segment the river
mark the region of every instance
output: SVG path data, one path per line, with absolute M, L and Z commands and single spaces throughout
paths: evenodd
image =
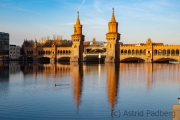
M 157 63 L 152 64 L 150 63 L 121 63 L 117 64 L 111 63 L 104 64 L 82 63 L 61 63 L 53 64 L 25 63 L 11 62 L 9 63 L 0 63 L 0 119 L 25 119 L 29 120 L 36 119 L 41 120 L 48 119 L 52 120 L 53 119 L 103 119 L 144 120 L 170 120 L 174 115 L 172 108 L 172 104 L 177 104 L 178 102 L 177 98 L 180 97 L 180 64 L 171 63 L 165 63 L 161 64 Z

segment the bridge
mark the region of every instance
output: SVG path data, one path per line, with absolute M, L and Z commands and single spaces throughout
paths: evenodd
M 84 62 L 93 61 L 114 62 L 135 62 L 133 61 L 140 62 L 167 62 L 171 60 L 174 60 L 180 62 L 180 55 L 179 53 L 180 49 L 180 45 L 165 45 L 161 44 L 153 43 L 150 38 L 145 42 L 147 43 L 137 45 L 129 44 L 120 44 L 119 42 L 121 33 L 118 33 L 118 21 L 117 23 L 115 17 L 114 12 L 114 8 L 113 11 L 111 19 L 109 23 L 108 24 L 108 32 L 106 35 L 107 45 L 98 47 L 92 46 L 84 46 L 84 41 L 85 37 L 82 33 L 82 26 L 80 22 L 79 15 L 79 11 L 76 22 L 74 26 L 74 32 L 71 36 L 72 46 L 68 47 L 63 47 L 57 46 L 55 40 L 52 43 L 50 47 L 40 46 L 37 42 L 37 40 L 35 40 L 32 46 L 28 46 L 26 41 L 24 41 L 24 47 L 23 45 L 25 56 L 25 60 L 42 61 L 51 61 L 49 62 L 53 63 L 56 61 L 63 60 L 67 60 L 71 62 Z
M 123 62 L 133 61 L 146 62 L 167 62 L 172 60 L 180 62 L 180 55 L 179 53 L 180 49 L 180 45 L 165 45 L 161 44 L 159 45 L 155 43 L 152 43 L 151 39 L 149 38 L 146 44 L 140 45 L 126 45 L 120 46 L 120 61 Z
M 150 38 L 149 38 L 146 43 L 145 43 L 141 45 L 135 45 L 130 44 L 120 45 L 119 48 L 120 52 L 119 54 L 119 58 L 120 62 L 167 62 L 172 60 L 180 62 L 180 55 L 179 53 L 180 49 L 180 45 L 166 45 L 153 43 Z M 43 61 L 45 60 L 50 61 L 51 58 L 55 57 L 57 61 L 66 60 L 70 61 L 72 49 L 71 47 L 26 47 L 26 54 L 28 58 L 36 59 L 36 60 Z M 87 62 L 92 61 L 99 61 L 104 62 L 104 61 L 106 57 L 106 46 L 101 46 L 97 47 L 93 46 L 87 46 L 89 47 L 84 47 L 83 57 L 83 61 Z M 34 58 L 35 56 L 36 55 L 37 55 L 36 58 Z M 36 44 L 35 42 L 34 46 Z
M 87 61 L 96 62 L 94 61 L 104 62 L 106 55 L 106 47 L 103 46 L 99 47 L 95 47 L 91 46 L 93 47 L 86 47 L 85 46 L 83 55 L 84 61 L 89 62 Z
M 34 46 L 25 46 L 25 50 L 26 60 L 39 61 L 51 61 L 52 58 L 54 58 L 58 61 L 70 61 L 72 49 L 71 47 L 56 47 L 58 46 L 50 47 L 46 47 L 36 46 L 37 42 L 35 39 L 34 44 Z M 106 47 L 102 46 L 98 47 L 88 46 L 90 47 L 84 47 L 83 57 L 83 61 L 99 61 L 100 58 L 100 61 L 104 61 L 106 56 Z M 27 41 L 23 42 L 26 43 L 26 42 Z

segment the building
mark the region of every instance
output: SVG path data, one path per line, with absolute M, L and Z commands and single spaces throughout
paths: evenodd
M 8 58 L 9 54 L 9 33 L 0 32 L 0 59 L 4 59 Z
M 15 60 L 19 59 L 20 55 L 20 46 L 12 45 L 10 45 L 9 50 L 9 59 L 11 60 Z
M 20 73 L 20 64 L 16 62 L 10 62 L 9 65 L 9 73 L 12 74 Z

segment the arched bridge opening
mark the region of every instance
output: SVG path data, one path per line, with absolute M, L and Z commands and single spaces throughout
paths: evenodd
M 50 62 L 50 58 L 46 57 L 40 57 L 38 60 L 38 62 L 43 63 L 49 63 Z
M 145 60 L 141 58 L 135 57 L 127 57 L 129 58 L 122 59 L 121 62 L 126 63 L 138 63 L 145 62 Z
M 161 59 L 157 59 L 152 62 L 157 63 L 167 63 L 174 62 L 178 62 L 178 60 L 171 58 L 159 58 Z
M 27 56 L 27 62 L 33 62 L 33 58 L 29 56 L 28 58 Z
M 62 58 L 58 58 L 57 61 L 61 63 L 62 62 L 70 62 L 70 57 L 60 57 Z
M 104 62 L 106 55 L 106 49 L 102 48 L 93 48 L 87 52 L 84 56 L 84 61 L 85 61 L 88 62 L 86 61 L 91 62 Z

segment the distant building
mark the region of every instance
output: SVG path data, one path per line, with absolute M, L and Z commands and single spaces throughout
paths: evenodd
M 119 42 L 120 47 L 122 44 L 123 46 L 123 42 Z
M 84 41 L 84 47 L 86 47 L 90 46 L 90 42 L 86 41 Z
M 0 59 L 3 59 L 8 58 L 9 54 L 9 33 L 0 32 Z
M 105 46 L 106 42 L 100 41 L 90 41 L 90 45 L 93 46 Z
M 104 45 L 102 46 L 106 47 L 107 46 L 107 42 L 104 42 Z
M 12 45 L 10 45 L 9 50 L 9 58 L 13 60 L 19 59 L 20 55 L 20 46 Z
M 19 73 L 20 71 L 20 65 L 16 62 L 10 62 L 9 65 L 9 73 L 12 74 Z

